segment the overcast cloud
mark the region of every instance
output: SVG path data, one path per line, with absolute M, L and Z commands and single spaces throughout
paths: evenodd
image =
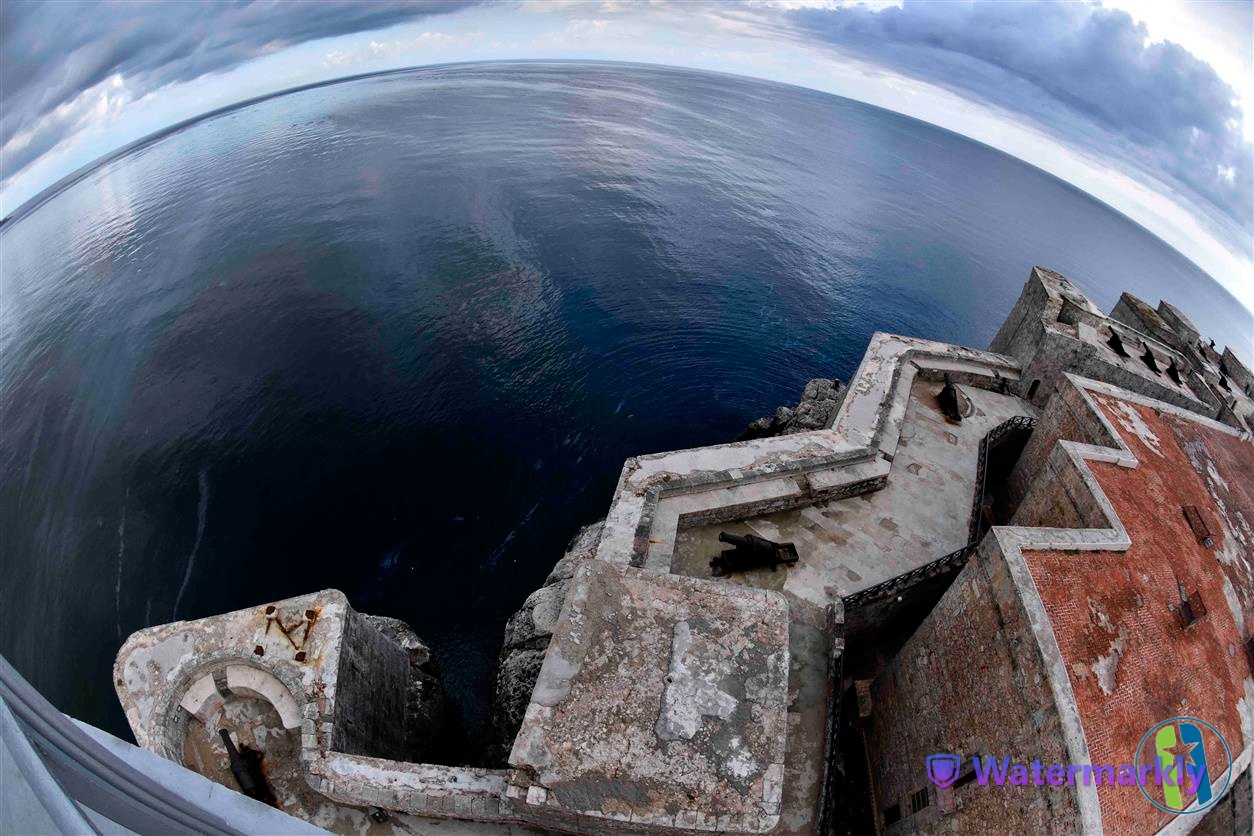
M 306 41 L 390 27 L 399 23 L 444 14 L 475 4 L 469 0 L 429 0 L 421 4 L 409 2 L 314 0 L 307 2 L 178 2 L 160 3 L 3 0 L 0 7 L 0 147 L 4 152 L 4 180 L 103 114 L 168 85 L 219 72 Z
M 979 112 L 1002 113 L 1006 127 L 1027 123 L 1035 133 L 1059 140 L 1056 167 L 1037 150 L 1032 161 L 1058 174 L 1080 157 L 1093 158 L 1090 168 L 1131 172 L 1136 185 L 1106 186 L 1105 199 L 1153 228 L 1239 294 L 1254 254 L 1254 157 L 1240 95 L 1251 95 L 1249 5 L 1174 6 L 1177 22 L 1213 9 L 1188 41 L 1203 53 L 1221 30 L 1232 40 L 1209 56 L 1227 75 L 1175 43 L 1157 40 L 1127 13 L 1090 4 L 975 0 L 967 2 L 854 5 L 818 0 L 747 0 L 738 4 L 533 0 L 496 3 L 444 0 L 421 3 L 381 2 L 89 3 L 4 1 L 0 3 L 0 211 L 6 212 L 91 159 L 187 116 L 288 86 L 394 66 L 489 58 L 600 57 L 702 66 L 818 86 L 920 116 L 920 107 L 890 79 L 873 92 L 874 73 L 864 73 L 854 86 L 819 82 L 806 57 L 826 53 L 831 73 L 844 72 L 848 58 L 956 94 Z M 999 144 L 986 122 L 977 138 Z
M 1147 30 L 1125 13 L 1074 3 L 988 1 L 967 4 L 912 2 L 875 12 L 863 7 L 793 11 L 796 23 L 817 37 L 918 76 L 977 95 L 1075 137 L 1085 136 L 1086 119 L 1127 141 L 1121 150 L 1136 154 L 1143 164 L 1159 168 L 1247 227 L 1254 218 L 1254 174 L 1249 143 L 1242 137 L 1242 114 L 1236 105 L 1237 92 L 1206 63 L 1172 42 L 1147 43 Z M 1007 82 L 1006 75 L 1035 85 L 1045 96 L 1031 96 Z

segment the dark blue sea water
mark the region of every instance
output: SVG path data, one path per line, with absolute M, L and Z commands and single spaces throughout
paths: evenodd
M 1152 302 L 1169 296 L 1221 342 L 1249 336 L 1250 315 L 1186 259 L 1109 208 L 1024 163 L 931 126 L 827 94 L 722 76 L 619 65 L 492 64 L 381 75 L 294 93 L 206 119 L 106 164 L 0 231 L 0 430 L 0 649 L 66 712 L 125 735 L 109 669 L 122 638 L 142 626 L 215 613 L 326 587 L 340 587 L 360 610 L 403 618 L 435 647 L 472 743 L 484 733 L 492 670 L 506 619 L 546 574 L 577 527 L 603 514 L 624 457 L 634 454 L 731 440 L 748 421 L 794 399 L 811 376 L 851 376 L 874 329 L 986 346 L 1035 262 L 1061 270 L 1107 308 L 1125 287 Z

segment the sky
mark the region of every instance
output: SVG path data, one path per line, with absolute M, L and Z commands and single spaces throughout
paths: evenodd
M 96 2 L 3 0 L 0 4 L 0 217 L 8 216 L 39 192 L 87 164 L 149 134 L 223 106 L 297 86 L 375 71 L 466 60 L 569 59 L 632 61 L 726 72 L 798 85 L 859 100 L 932 123 L 1000 149 L 1065 180 L 1124 213 L 1190 258 L 1254 312 L 1254 122 L 1246 115 L 1254 104 L 1254 1 L 1111 0 L 1087 2 L 768 0 L 647 0 L 551 0 L 388 2 Z

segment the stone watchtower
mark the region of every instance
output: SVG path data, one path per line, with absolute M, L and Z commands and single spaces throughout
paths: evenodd
M 356 613 L 341 592 L 328 590 L 191 622 L 182 621 L 141 630 L 127 639 L 115 662 L 115 687 L 139 745 L 231 786 L 229 754 L 221 736 L 223 730 L 245 754 L 266 755 L 265 772 L 279 801 L 307 794 L 312 783 L 302 772 L 316 776 L 326 752 L 410 761 L 427 760 L 443 726 L 444 697 L 428 647 L 404 624 L 396 620 Z

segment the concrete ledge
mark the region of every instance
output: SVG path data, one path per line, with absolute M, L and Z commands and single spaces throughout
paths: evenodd
M 939 380 L 946 372 L 962 383 L 992 390 L 1019 382 L 1019 364 L 1007 356 L 931 341 L 876 332 L 830 428 L 812 432 L 636 457 L 625 464 L 610 508 L 596 556 L 598 560 L 647 568 L 652 571 L 669 571 L 677 531 L 683 526 L 723 521 L 778 511 L 883 488 L 897 444 L 915 376 Z
M 506 814 L 500 805 L 506 789 L 506 771 L 401 762 L 329 751 L 317 766 L 318 786 L 320 792 L 339 802 L 356 806 L 375 807 L 434 818 L 453 818 L 489 822 L 520 821 L 517 817 Z

